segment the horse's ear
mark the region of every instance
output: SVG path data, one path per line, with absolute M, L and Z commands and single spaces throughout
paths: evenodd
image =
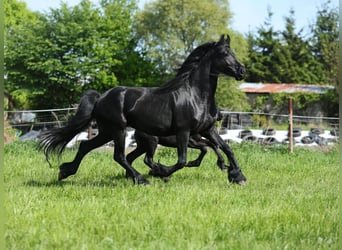
M 227 33 L 226 43 L 229 45 L 230 45 L 230 37 Z
M 220 39 L 218 43 L 224 43 L 225 42 L 224 35 L 221 35 Z

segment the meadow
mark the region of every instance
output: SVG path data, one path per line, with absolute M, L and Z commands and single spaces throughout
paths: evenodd
M 158 178 L 147 176 L 152 185 L 145 186 L 133 185 L 132 180 L 125 178 L 123 169 L 113 161 L 112 151 L 102 149 L 91 152 L 84 159 L 77 174 L 61 182 L 57 182 L 58 164 L 63 161 L 71 160 L 75 154 L 75 150 L 67 150 L 61 160 L 53 159 L 53 167 L 49 167 L 45 160 L 43 153 L 38 151 L 34 142 L 14 142 L 5 146 L 4 173 L 5 205 L 5 235 L 6 249 L 197 249 L 338 249 L 338 205 L 339 155 L 337 147 L 321 148 L 310 148 L 296 147 L 294 153 L 289 155 L 285 146 L 267 147 L 245 143 L 231 145 L 248 181 L 246 187 L 227 183 L 227 174 L 216 167 L 216 158 L 212 151 L 205 157 L 200 168 L 185 168 L 174 174 L 167 183 Z M 165 164 L 173 164 L 176 160 L 176 153 L 174 149 L 160 148 L 155 159 Z M 133 165 L 146 176 L 148 169 L 140 157 Z M 188 159 L 194 159 L 199 152 L 190 149 Z

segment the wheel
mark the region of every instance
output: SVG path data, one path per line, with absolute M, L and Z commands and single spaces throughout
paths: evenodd
M 239 138 L 244 138 L 245 136 L 252 135 L 252 131 L 248 130 L 243 130 L 239 132 Z
M 242 141 L 256 142 L 257 141 L 257 137 L 252 135 L 248 135 L 242 138 L 244 140 Z
M 331 135 L 334 136 L 339 136 L 339 130 L 337 129 L 332 129 L 330 132 Z
M 293 128 L 292 133 L 293 137 L 300 137 L 301 135 L 301 130 L 302 132 L 301 128 Z M 289 132 L 288 135 L 289 137 Z
M 324 133 L 324 129 L 320 128 L 311 128 L 310 132 L 314 134 L 318 134 L 316 135 L 323 134 Z
M 313 140 L 311 136 L 304 136 L 301 140 L 302 143 L 305 144 L 309 144 L 313 143 Z
M 264 135 L 270 136 L 271 135 L 275 135 L 276 131 L 274 128 L 265 128 L 262 133 Z
M 272 137 L 267 137 L 263 139 L 262 142 L 263 145 L 272 145 L 276 144 L 277 141 L 276 138 Z

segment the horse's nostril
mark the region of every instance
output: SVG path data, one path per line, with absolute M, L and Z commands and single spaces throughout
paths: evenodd
M 240 66 L 239 73 L 244 76 L 246 73 L 246 71 L 245 67 L 242 66 L 241 68 Z

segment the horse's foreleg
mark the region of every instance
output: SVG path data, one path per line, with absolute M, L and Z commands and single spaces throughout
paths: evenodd
M 203 136 L 207 138 L 209 141 L 215 145 L 218 145 L 221 149 L 226 155 L 229 160 L 230 164 L 228 168 L 228 179 L 230 182 L 237 183 L 242 185 L 246 183 L 246 178 L 243 174 L 238 163 L 237 162 L 233 152 L 227 143 L 225 143 L 223 139 L 219 136 L 215 127 L 212 127 L 211 129 L 203 133 Z
M 176 164 L 170 167 L 168 167 L 158 163 L 156 167 L 155 167 L 150 171 L 150 175 L 156 176 L 159 177 L 167 177 L 171 175 L 175 172 L 184 167 L 186 163 L 187 157 L 187 150 L 189 139 L 190 132 L 188 131 L 181 131 L 183 132 L 178 132 L 176 136 L 177 140 L 177 146 L 178 160 Z
M 71 162 L 63 163 L 60 167 L 59 175 L 58 176 L 58 180 L 61 180 L 67 178 L 68 176 L 76 174 L 77 171 L 82 160 L 84 156 L 92 150 L 103 145 L 104 144 L 110 141 L 111 139 L 110 135 L 107 135 L 100 132 L 98 135 L 90 140 L 81 142 L 77 153 L 73 161 Z
M 138 144 L 137 147 L 126 156 L 126 158 L 128 162 L 128 164 L 132 165 L 133 161 L 140 156 L 145 153 L 145 151 L 141 146 L 140 148 Z M 126 169 L 126 175 L 125 173 L 126 178 L 129 178 L 134 177 L 130 175 L 130 171 L 127 171 Z
M 225 161 L 223 157 L 219 151 L 218 147 L 216 145 L 212 145 L 210 144 L 207 146 L 210 146 L 215 153 L 217 157 L 217 163 L 218 167 L 222 170 L 226 170 L 227 168 L 226 164 L 225 166 Z
M 123 130 L 114 130 L 113 139 L 115 144 L 114 153 L 114 160 L 120 164 L 126 171 L 127 175 L 129 175 L 133 180 L 135 184 L 149 184 L 148 180 L 145 179 L 137 170 L 133 168 L 126 158 L 124 153 L 125 149 L 125 131 Z

